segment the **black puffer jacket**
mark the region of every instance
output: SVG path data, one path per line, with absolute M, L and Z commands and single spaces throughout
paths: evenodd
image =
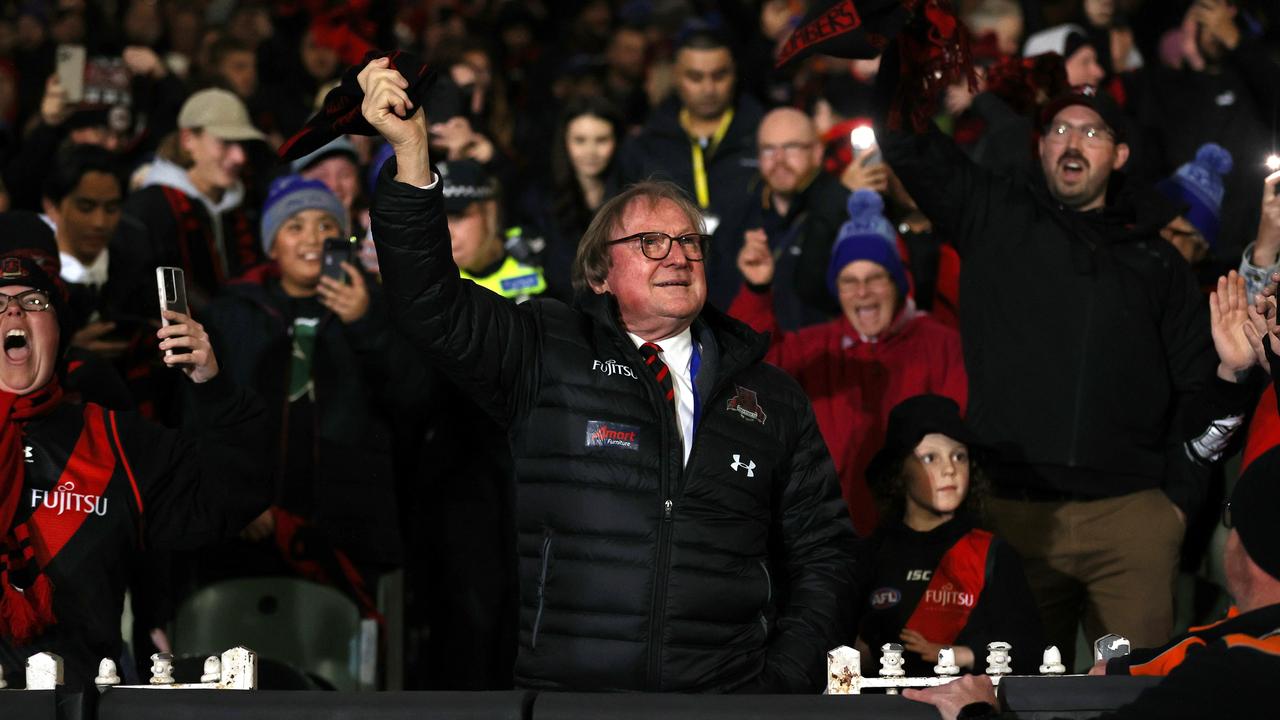
M 525 686 L 582 690 L 725 691 L 813 692 L 825 678 L 825 651 L 845 640 L 853 599 L 852 531 L 809 402 L 793 380 L 762 361 L 765 339 L 709 308 L 692 327 L 703 358 L 696 382 L 703 409 L 687 468 L 672 412 L 618 321 L 612 295 L 592 296 L 579 308 L 539 299 L 518 306 L 460 279 L 454 267 L 439 187 L 423 190 L 394 181 L 394 160 L 379 179 L 372 219 L 386 290 L 402 330 L 435 364 L 511 431 L 519 481 L 517 517 L 521 610 L 516 682 Z M 729 408 L 735 397 L 756 414 Z

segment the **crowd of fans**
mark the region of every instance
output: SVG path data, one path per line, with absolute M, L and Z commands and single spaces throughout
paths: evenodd
M 276 155 L 370 49 L 412 52 L 439 76 L 425 112 L 454 260 L 461 277 L 511 302 L 579 301 L 599 284 L 574 272 L 597 210 L 633 183 L 659 178 L 679 186 L 704 220 L 707 304 L 771 337 L 765 359 L 793 377 L 810 401 L 859 545 L 849 644 L 903 643 L 915 670 L 950 645 L 969 670 L 989 639 L 1058 644 L 1070 664 L 1077 636 L 1117 632 L 1158 647 L 1185 621 L 1211 619 L 1226 608 L 1220 590 L 1200 579 L 1181 618 L 1174 617 L 1177 568 L 1200 572 L 1232 474 L 1223 467 L 1247 443 L 1275 442 L 1275 400 L 1255 366 L 1268 328 L 1247 309 L 1280 266 L 1280 160 L 1265 162 L 1280 149 L 1280 5 L 1260 0 L 957 0 L 977 75 L 944 89 L 928 132 L 888 128 L 881 101 L 897 80 L 898 57 L 850 60 L 820 54 L 775 68 L 775 52 L 820 0 L 334 1 L 35 0 L 4 4 L 0 19 L 0 208 L 39 214 L 51 231 L 65 288 L 66 394 L 166 425 L 197 427 L 211 400 L 169 367 L 158 344 L 157 265 L 183 268 L 192 316 L 217 357 L 214 373 L 262 399 L 265 449 L 258 460 L 272 503 L 234 537 L 189 553 L 141 542 L 109 583 L 131 587 L 136 660 L 170 647 L 164 631 L 185 596 L 224 578 L 286 574 L 337 586 L 368 617 L 381 619 L 377 594 L 387 575 L 404 570 L 405 686 L 427 689 L 510 688 L 516 649 L 530 630 L 518 612 L 518 557 L 548 559 L 516 537 L 516 466 L 504 418 L 425 356 L 397 322 L 399 309 L 384 290 L 370 209 L 394 148 L 380 136 L 344 135 L 291 162 Z M 933 571 L 973 594 L 961 615 L 947 615 Z M 346 243 L 348 260 L 326 269 L 329 248 Z M 664 242 L 687 258 L 694 252 L 684 236 Z

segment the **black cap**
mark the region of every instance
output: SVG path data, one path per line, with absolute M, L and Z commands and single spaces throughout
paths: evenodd
M 461 214 L 474 202 L 493 199 L 496 195 L 496 182 L 481 163 L 470 159 L 438 163 L 436 167 L 443 184 L 444 208 L 447 214 Z
M 1093 85 L 1082 85 L 1073 87 L 1063 94 L 1051 100 L 1041 112 L 1041 126 L 1047 126 L 1060 111 L 1072 105 L 1082 105 L 1096 112 L 1113 132 L 1118 142 L 1124 142 L 1127 135 L 1127 123 L 1124 113 L 1107 92 Z
M 1262 569 L 1274 578 L 1280 581 L 1280 533 L 1276 533 L 1275 518 L 1280 509 L 1280 445 L 1270 449 L 1251 462 L 1238 479 L 1231 496 L 1230 507 L 1231 520 L 1249 557 Z
M 60 258 L 53 231 L 37 214 L 25 211 L 0 212 L 0 288 L 10 285 L 20 285 L 42 290 L 49 294 L 51 303 L 57 315 L 60 332 L 59 354 L 65 352 L 69 344 L 72 329 L 68 291 L 60 275 Z
M 910 454 L 925 436 L 934 433 L 942 434 L 969 447 L 971 452 L 984 450 L 985 446 L 974 432 L 961 419 L 959 407 L 953 399 L 937 395 L 918 395 L 902 401 L 891 410 L 884 445 L 871 461 L 867 471 L 867 478 L 878 478 L 884 475 L 895 462 Z

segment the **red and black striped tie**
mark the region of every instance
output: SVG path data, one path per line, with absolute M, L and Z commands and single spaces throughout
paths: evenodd
M 674 388 L 672 376 L 667 365 L 658 355 L 663 351 L 658 345 L 647 341 L 638 348 L 646 364 L 653 373 L 666 399 L 671 405 L 674 414 L 675 410 Z

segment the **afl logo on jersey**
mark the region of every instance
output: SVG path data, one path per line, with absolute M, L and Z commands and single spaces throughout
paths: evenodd
M 894 588 L 885 587 L 876 590 L 871 593 L 870 600 L 871 607 L 876 610 L 884 610 L 896 606 L 902 597 L 900 591 Z

